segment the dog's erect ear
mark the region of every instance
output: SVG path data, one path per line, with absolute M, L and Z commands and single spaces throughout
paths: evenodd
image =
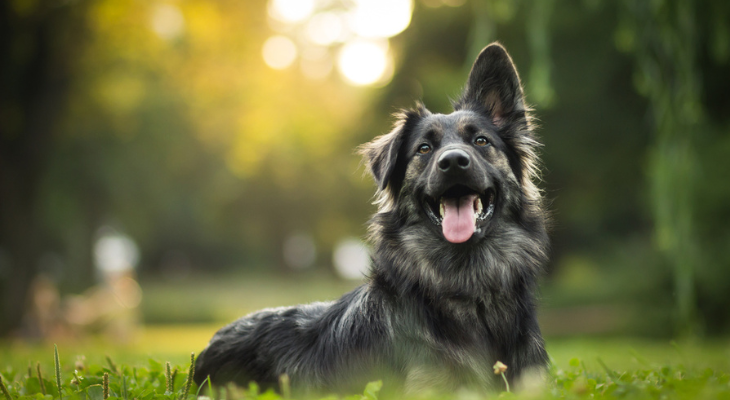
M 514 111 L 525 111 L 524 97 L 519 77 L 512 60 L 505 49 L 499 43 L 493 43 L 483 49 L 475 61 L 470 72 L 464 92 L 460 100 L 457 104 L 457 109 L 476 106 L 481 107 L 488 113 L 495 125 L 500 126 L 505 122 L 505 117 Z

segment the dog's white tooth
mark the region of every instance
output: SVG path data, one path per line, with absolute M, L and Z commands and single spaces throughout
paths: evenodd
M 441 218 L 443 218 L 445 214 L 445 207 L 443 203 L 444 202 L 440 202 L 440 207 L 439 209 Z
M 480 197 L 477 197 L 476 204 L 476 214 L 481 214 L 483 210 L 483 207 L 482 202 Z

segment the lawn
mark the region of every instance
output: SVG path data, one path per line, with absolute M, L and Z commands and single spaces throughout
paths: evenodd
M 559 368 L 568 368 L 571 359 L 580 358 L 589 369 L 602 369 L 598 358 L 613 369 L 626 370 L 659 365 L 682 365 L 693 368 L 711 368 L 730 372 L 730 340 L 676 343 L 669 340 L 656 340 L 620 337 L 606 338 L 586 338 L 547 338 L 547 347 L 554 364 Z M 101 363 L 107 355 L 122 363 L 133 365 L 146 362 L 148 358 L 180 364 L 186 363 L 190 352 L 199 352 L 220 326 L 215 324 L 199 325 L 153 325 L 140 328 L 134 339 L 127 343 L 121 343 L 98 337 L 92 337 L 79 341 L 58 341 L 59 350 L 62 360 L 70 362 L 83 354 L 90 362 Z M 22 341 L 6 341 L 0 344 L 0 368 L 11 366 L 16 369 L 27 366 L 29 362 L 49 361 L 53 353 L 53 343 L 30 343 Z
M 182 281 L 147 280 L 142 283 L 144 298 L 141 309 L 145 323 L 124 341 L 91 335 L 81 339 L 56 338 L 52 341 L 31 342 L 16 340 L 0 341 L 0 372 L 12 399 L 29 398 L 51 400 L 58 397 L 54 368 L 54 342 L 58 347 L 63 399 L 103 400 L 104 372 L 109 376 L 109 397 L 128 400 L 171 399 L 182 400 L 191 352 L 198 353 L 217 329 L 238 316 L 261 308 L 336 298 L 358 284 L 315 274 L 280 278 L 262 275 L 221 278 L 207 277 L 190 277 Z M 548 351 L 553 362 L 549 383 L 537 391 L 519 393 L 516 398 L 627 398 L 676 399 L 713 398 L 730 400 L 730 340 L 672 342 L 666 339 L 658 340 L 605 335 L 601 336 L 559 336 L 546 338 Z M 169 391 L 165 370 L 166 361 L 177 371 L 173 391 Z M 373 399 L 378 396 L 376 384 L 351 399 Z M 475 399 L 481 396 L 459 392 L 445 398 Z M 42 394 L 37 375 L 38 364 L 44 379 L 46 395 Z M 238 391 L 239 397 L 258 398 L 251 391 Z M 273 393 L 258 397 L 264 399 L 278 399 Z M 193 398 L 196 388 L 194 384 L 188 397 Z M 80 361 L 84 368 L 74 375 Z M 426 400 L 445 397 L 424 396 Z M 501 397 L 515 395 L 502 392 Z
M 706 398 L 730 399 L 730 343 L 725 341 L 673 343 L 669 341 L 623 338 L 574 338 L 548 339 L 548 349 L 554 363 L 549 384 L 536 392 L 517 393 L 517 398 L 622 398 L 683 399 Z M 165 326 L 148 326 L 141 329 L 133 341 L 125 344 L 116 343 L 102 338 L 89 338 L 83 341 L 66 341 L 58 344 L 60 367 L 64 399 L 102 400 L 103 372 L 110 374 L 110 397 L 124 398 L 124 386 L 129 399 L 180 399 L 183 394 L 190 353 L 201 350 L 218 325 L 169 325 Z M 13 399 L 21 397 L 51 400 L 55 392 L 47 387 L 56 385 L 54 369 L 54 344 L 48 343 L 7 342 L 0 344 L 0 370 Z M 168 360 L 178 371 L 173 392 L 167 392 L 164 365 Z M 43 396 L 37 383 L 36 363 L 40 363 L 48 395 Z M 86 369 L 78 373 L 82 381 L 79 385 L 72 384 L 77 361 L 82 361 Z M 480 398 L 464 393 L 456 393 L 453 398 Z M 252 393 L 244 390 L 239 392 L 240 397 L 246 394 L 251 398 Z M 275 399 L 279 396 L 268 394 L 262 399 Z M 193 384 L 190 397 L 197 390 Z M 28 378 L 29 367 L 34 378 Z M 357 400 L 369 395 L 356 395 Z M 374 391 L 374 385 L 367 390 Z

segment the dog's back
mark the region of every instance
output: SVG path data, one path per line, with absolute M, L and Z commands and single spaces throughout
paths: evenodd
M 304 305 L 263 310 L 240 319 L 218 331 L 196 361 L 195 380 L 200 383 L 209 376 L 213 383 L 233 382 L 245 387 L 252 380 L 264 387 L 277 387 L 281 375 L 288 374 L 294 387 L 342 389 L 359 385 L 366 375 L 376 367 L 376 360 L 384 358 L 377 353 L 384 353 L 390 341 L 382 301 L 372 298 L 368 286 L 363 285 L 334 302 Z

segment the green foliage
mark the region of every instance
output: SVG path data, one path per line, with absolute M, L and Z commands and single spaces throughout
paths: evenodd
M 703 366 L 689 367 L 683 364 L 668 364 L 650 365 L 644 361 L 640 368 L 629 370 L 615 370 L 598 358 L 599 369 L 590 369 L 580 358 L 570 358 L 565 369 L 553 365 L 544 384 L 530 385 L 514 392 L 504 391 L 500 393 L 481 394 L 462 391 L 451 393 L 423 393 L 405 397 L 411 399 L 428 400 L 509 398 L 516 399 L 688 399 L 730 399 L 730 373 Z M 291 394 L 288 388 L 288 378 L 282 378 L 282 382 L 287 388 L 282 395 L 270 390 L 262 391 L 253 381 L 248 388 L 226 387 L 214 391 L 206 381 L 199 389 L 189 377 L 193 366 L 175 366 L 181 370 L 189 368 L 185 385 L 179 385 L 177 390 L 169 391 L 170 366 L 149 358 L 146 367 L 117 366 L 114 374 L 108 366 L 91 364 L 83 367 L 81 371 L 73 370 L 69 366 L 61 365 L 55 351 L 54 364 L 68 373 L 58 376 L 60 383 L 60 392 L 49 382 L 45 382 L 51 390 L 47 393 L 42 392 L 38 379 L 10 366 L 0 369 L 0 388 L 6 400 L 51 400 L 61 395 L 68 400 L 164 400 L 227 399 L 280 400 L 303 397 Z M 373 400 L 404 397 L 384 394 L 382 380 L 368 383 L 361 394 L 322 396 L 322 400 Z M 199 395 L 203 388 L 209 391 L 203 396 Z M 702 360 L 694 360 L 698 365 L 702 364 Z
M 187 379 L 190 383 L 186 385 L 180 385 L 177 391 L 167 391 L 164 369 L 162 364 L 154 360 L 149 360 L 147 367 L 115 366 L 114 371 L 108 366 L 91 364 L 86 366 L 80 371 L 66 365 L 60 365 L 57 351 L 54 355 L 54 363 L 57 367 L 57 372 L 64 370 L 68 372 L 57 375 L 56 383 L 60 386 L 55 387 L 51 381 L 40 379 L 36 376 L 30 376 L 11 367 L 7 367 L 0 372 L 0 382 L 7 383 L 2 385 L 4 397 L 8 399 L 52 399 L 62 397 L 67 400 L 126 400 L 134 398 L 139 400 L 186 399 L 190 397 L 187 392 L 193 386 L 192 379 Z

